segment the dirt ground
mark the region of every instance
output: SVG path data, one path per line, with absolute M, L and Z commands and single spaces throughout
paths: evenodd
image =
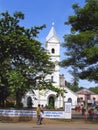
M 92 121 L 80 120 L 65 120 L 61 119 L 63 120 L 59 119 L 43 119 L 42 124 L 49 124 L 53 125 L 54 123 L 54 125 L 58 124 L 56 125 L 61 124 L 98 124 L 98 120 L 97 122 Z M 33 118 L 33 120 L 28 122 L 29 123 L 37 124 L 36 123 L 36 118 Z

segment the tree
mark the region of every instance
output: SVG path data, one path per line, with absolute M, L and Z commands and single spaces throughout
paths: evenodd
M 85 3 L 84 7 L 82 8 L 77 4 L 73 4 L 72 7 L 74 11 L 74 15 L 70 16 L 67 22 L 65 22 L 65 25 L 71 25 L 71 33 L 69 34 L 64 36 L 64 39 L 65 41 L 63 45 L 66 49 L 65 55 L 68 57 L 61 62 L 61 66 L 65 67 L 69 67 L 70 65 L 73 69 L 74 67 L 73 71 L 75 72 L 77 77 L 82 79 L 86 79 L 90 81 L 93 81 L 98 82 L 98 0 L 86 0 Z M 75 68 L 77 71 L 74 71 Z
M 98 86 L 94 87 L 91 87 L 88 89 L 95 93 L 98 94 Z
M 35 39 L 39 33 L 39 31 L 45 27 L 45 25 L 44 25 L 37 27 L 35 26 L 30 29 L 26 29 L 25 27 L 19 25 L 20 20 L 23 20 L 24 18 L 24 14 L 20 12 L 15 12 L 12 17 L 8 12 L 4 12 L 6 13 L 1 13 L 0 18 L 0 63 L 1 61 L 0 68 L 0 107 L 2 103 L 4 107 L 4 101 L 9 95 L 14 97 L 16 101 L 16 104 L 18 107 L 21 102 L 21 99 L 27 91 L 31 90 L 44 89 L 58 90 L 52 86 L 52 83 L 45 79 L 47 75 L 52 73 L 54 66 L 54 64 L 50 61 L 50 57 L 47 54 L 46 50 L 42 47 L 40 42 L 36 40 Z

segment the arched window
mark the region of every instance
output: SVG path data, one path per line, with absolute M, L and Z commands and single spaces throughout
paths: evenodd
M 68 98 L 68 102 L 72 103 L 72 99 L 70 98 Z
M 53 47 L 51 50 L 51 53 L 55 53 L 55 49 Z

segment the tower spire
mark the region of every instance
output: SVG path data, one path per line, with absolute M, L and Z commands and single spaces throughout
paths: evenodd
M 48 76 L 48 79 L 52 80 L 54 83 L 53 84 L 54 86 L 58 86 L 59 88 L 60 82 L 59 76 L 60 74 L 60 67 L 58 63 L 60 62 L 60 41 L 56 34 L 54 27 L 54 22 L 52 22 L 51 26 L 52 26 L 48 35 L 46 38 L 46 47 L 47 53 L 50 57 L 50 59 L 55 65 L 55 67 L 53 73 Z
M 54 22 L 52 22 L 52 26 L 49 33 L 46 38 L 46 42 L 47 42 L 53 38 L 54 38 L 59 41 L 59 39 L 56 34 L 54 26 Z

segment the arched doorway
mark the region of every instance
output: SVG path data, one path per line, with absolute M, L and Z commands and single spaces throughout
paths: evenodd
M 30 108 L 31 108 L 33 104 L 32 99 L 30 96 L 27 98 L 27 107 Z
M 53 95 L 52 94 L 49 98 L 48 103 L 48 105 L 52 110 L 55 106 L 55 99 Z

